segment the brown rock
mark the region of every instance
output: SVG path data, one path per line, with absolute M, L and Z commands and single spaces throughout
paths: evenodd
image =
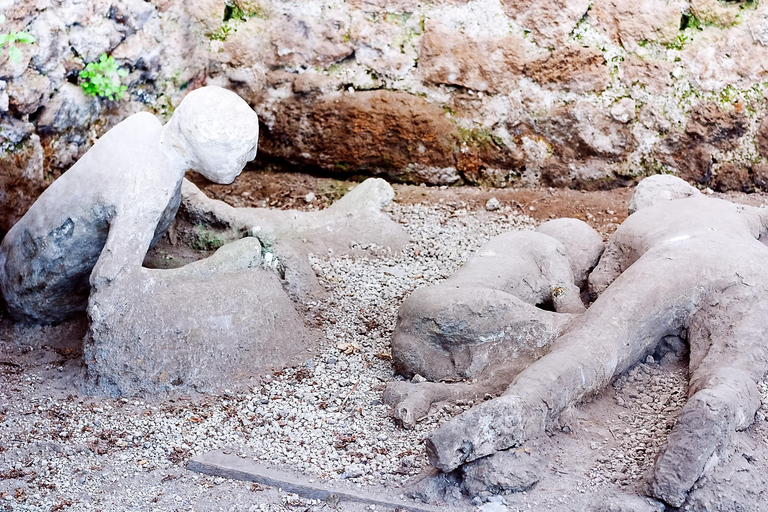
M 292 86 L 294 93 L 303 94 L 321 92 L 329 92 L 338 89 L 340 84 L 338 79 L 309 70 L 300 74 L 294 75 Z
M 739 20 L 738 16 L 740 12 L 741 2 L 719 2 L 716 0 L 691 0 L 690 7 L 692 14 L 702 22 L 724 27 L 728 27 L 737 24 Z
M 516 76 L 522 73 L 526 61 L 523 38 L 511 35 L 503 38 L 489 38 L 474 39 L 458 31 L 436 22 L 428 22 L 423 37 L 418 66 L 426 81 L 436 84 L 458 85 L 471 89 L 495 93 L 509 88 Z
M 6 16 L 9 23 L 15 20 L 22 20 L 27 19 L 35 12 L 37 7 L 36 2 L 26 2 L 13 0 L 9 2 L 2 2 L 3 14 Z M 4 29 L 8 29 L 7 25 Z M 15 26 L 12 30 L 16 30 Z
M 554 110 L 544 117 L 536 121 L 536 130 L 550 140 L 557 149 L 556 153 L 566 154 L 573 151 L 573 158 L 566 158 L 566 163 L 572 159 L 583 160 L 594 156 L 607 158 L 611 160 L 619 159 L 633 150 L 636 143 L 632 135 L 625 125 L 614 120 L 589 103 L 581 102 L 576 104 Z
M 738 166 L 732 163 L 725 163 L 717 170 L 714 182 L 714 189 L 719 192 L 734 191 L 750 192 L 754 191 L 754 185 L 749 170 Z
M 252 17 L 238 27 L 234 33 L 230 34 L 222 45 L 224 52 L 222 56 L 230 66 L 256 67 L 271 59 L 274 51 L 270 44 L 268 31 L 269 21 L 256 17 Z
M 260 154 L 284 159 L 299 164 L 315 166 L 330 171 L 351 173 L 385 174 L 397 179 L 420 182 L 452 182 L 458 179 L 455 156 L 460 144 L 459 131 L 440 108 L 419 97 L 400 92 L 377 90 L 354 93 L 337 93 L 314 97 L 287 100 L 278 107 L 274 126 L 264 131 L 260 146 Z
M 183 4 L 188 13 L 199 23 L 204 32 L 209 33 L 215 32 L 221 27 L 226 4 L 226 0 L 196 0 L 193 2 L 186 2 Z
M 663 137 L 655 146 L 654 155 L 660 162 L 673 168 L 677 171 L 677 176 L 691 183 L 697 183 L 703 185 L 709 184 L 712 178 L 712 147 L 680 131 L 675 130 Z
M 8 83 L 7 90 L 10 100 L 10 105 L 13 110 L 22 115 L 33 113 L 40 107 L 46 104 L 50 97 L 51 91 L 51 87 L 50 80 L 45 76 L 37 72 L 30 69 L 20 77 Z
M 647 41 L 659 42 L 663 44 L 673 42 L 678 35 L 682 11 L 685 6 L 683 2 L 678 1 L 654 0 L 641 0 L 634 2 L 628 2 L 624 0 L 595 0 L 590 16 L 596 20 L 596 25 L 605 32 L 615 41 L 621 44 L 629 51 L 636 51 L 640 42 Z
M 547 56 L 527 63 L 525 67 L 525 74 L 542 85 L 560 89 L 566 89 L 578 94 L 590 92 L 601 92 L 608 86 L 610 79 L 610 73 L 605 60 L 599 49 L 592 47 L 586 47 L 576 44 L 572 44 L 557 49 Z
M 287 15 L 271 21 L 270 42 L 273 48 L 273 54 L 267 64 L 274 66 L 284 66 L 295 68 L 314 66 L 326 66 L 342 60 L 354 53 L 354 49 L 344 40 L 346 36 L 346 30 L 341 22 L 336 23 L 329 17 L 325 18 L 320 22 L 303 17 Z
M 573 30 L 581 18 L 588 12 L 590 0 L 533 0 L 529 1 L 511 0 L 503 0 L 505 12 L 520 25 L 531 31 L 536 42 L 540 45 L 546 47 L 556 47 L 562 44 Z
M 570 186 L 572 182 L 570 170 L 569 166 L 563 162 L 563 158 L 569 159 L 573 155 L 561 155 L 547 159 L 541 167 L 540 176 L 540 181 L 543 186 L 561 188 L 565 188 Z
M 768 79 L 768 47 L 754 43 L 753 35 L 748 27 L 740 26 L 725 30 L 714 27 L 707 27 L 701 32 L 697 34 L 695 39 L 684 48 L 680 55 L 682 64 L 688 77 L 696 88 L 706 91 L 720 91 L 729 85 L 740 88 L 749 88 Z
M 646 59 L 634 54 L 630 54 L 624 61 L 621 66 L 624 82 L 630 85 L 638 84 L 645 87 L 648 91 L 656 94 L 660 94 L 674 83 L 671 76 L 674 65 L 672 62 L 655 59 Z
M 764 164 L 759 164 L 752 167 L 752 179 L 756 187 L 762 191 L 768 191 L 768 165 Z
M 685 129 L 686 133 L 696 140 L 705 142 L 723 150 L 734 149 L 738 144 L 738 138 L 745 134 L 750 122 L 744 113 L 733 110 L 725 110 L 717 104 L 712 102 L 703 102 L 696 105 L 692 110 Z
M 518 148 L 510 148 L 498 137 L 484 130 L 476 129 L 472 130 L 462 130 L 461 150 L 456 155 L 456 166 L 463 179 L 471 184 L 503 187 L 508 185 L 519 177 L 519 170 L 525 166 L 525 157 Z
M 273 87 L 279 87 L 288 84 L 292 84 L 298 74 L 289 72 L 282 70 L 275 70 L 273 71 L 269 71 L 266 75 L 266 79 L 268 86 Z
M 762 157 L 768 159 L 768 115 L 762 119 L 757 129 L 756 138 L 756 144 L 758 152 Z
M 0 155 L 0 234 L 4 235 L 24 214 L 46 187 L 43 177 L 43 152 L 38 135 L 33 134 L 18 146 L 16 150 Z

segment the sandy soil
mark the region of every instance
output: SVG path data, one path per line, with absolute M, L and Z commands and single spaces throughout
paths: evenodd
M 193 456 L 219 447 L 278 464 L 285 469 L 301 469 L 290 455 L 266 459 L 262 445 L 245 439 L 260 432 L 245 419 L 276 394 L 289 395 L 307 376 L 307 368 L 294 368 L 265 380 L 268 400 L 259 399 L 262 389 L 249 394 L 223 393 L 219 395 L 108 399 L 81 394 L 78 385 L 83 366 L 79 349 L 88 324 L 84 317 L 59 326 L 23 328 L 0 317 L 0 510 L 371 510 L 358 504 L 314 502 L 274 489 L 187 472 L 184 465 Z M 599 395 L 564 415 L 559 428 L 524 447 L 542 459 L 539 484 L 527 492 L 471 502 L 453 490 L 432 492 L 432 500 L 443 510 L 647 511 L 663 509 L 642 497 L 645 476 L 687 394 L 686 360 L 656 356 L 636 366 Z M 357 270 L 372 266 L 386 276 L 396 269 L 438 261 L 418 258 L 426 239 L 404 259 L 394 257 L 377 262 L 327 258 L 317 263 L 318 273 L 335 292 L 329 301 L 308 308 L 313 321 L 325 332 L 328 344 L 317 364 L 346 373 L 358 368 L 371 369 L 366 378 L 343 375 L 339 380 L 339 418 L 350 425 L 375 425 L 370 444 L 364 444 L 365 433 L 358 431 L 357 447 L 338 426 L 334 429 L 342 460 L 367 465 L 366 456 L 380 468 L 375 475 L 345 479 L 349 467 L 323 461 L 315 467 L 332 469 L 326 473 L 305 471 L 305 478 L 330 483 L 342 480 L 351 487 L 394 497 L 430 494 L 428 482 L 418 475 L 426 468 L 422 441 L 437 425 L 471 405 L 439 405 L 415 431 L 404 431 L 390 419 L 378 399 L 386 381 L 396 378 L 386 357 L 387 337 L 394 314 L 381 312 L 380 325 L 369 330 L 375 310 L 348 315 L 343 297 L 353 296 L 360 284 L 355 277 Z M 467 230 L 469 241 L 446 268 L 434 273 L 432 282 L 443 278 L 486 239 L 501 230 L 524 227 L 550 218 L 575 217 L 586 221 L 606 237 L 625 219 L 630 189 L 594 192 L 547 189 L 494 189 L 395 185 L 397 206 L 390 213 L 400 221 L 413 224 L 418 215 L 435 215 L 451 234 Z M 323 208 L 343 195 L 354 183 L 307 175 L 247 171 L 231 186 L 212 185 L 197 175 L 193 180 L 209 195 L 237 206 L 263 206 L 309 210 Z M 731 488 L 736 475 L 756 475 L 750 485 L 765 488 L 768 472 L 768 411 L 763 407 L 754 426 L 738 435 L 730 456 L 706 483 L 721 498 L 705 496 L 710 508 L 691 503 L 689 510 L 736 510 L 739 494 Z M 360 340 L 363 350 L 344 359 L 328 334 L 345 328 Z M 423 284 L 382 290 L 377 297 L 394 313 L 405 292 Z M 752 205 L 768 204 L 768 195 L 731 193 L 727 198 Z M 291 452 L 292 442 L 288 434 L 272 450 Z M 496 198 L 501 208 L 489 213 L 484 206 L 489 199 Z M 289 408 L 301 403 L 280 395 Z

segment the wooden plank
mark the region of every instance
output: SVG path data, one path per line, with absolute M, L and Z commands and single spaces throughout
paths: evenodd
M 218 450 L 195 457 L 188 462 L 187 469 L 193 471 L 212 476 L 257 483 L 263 485 L 281 489 L 286 492 L 296 494 L 306 499 L 333 500 L 344 500 L 365 504 L 393 508 L 415 512 L 440 512 L 436 508 L 404 501 L 382 497 L 374 494 L 360 492 L 352 490 L 327 487 L 316 483 L 311 483 L 304 477 L 272 468 L 249 459 Z

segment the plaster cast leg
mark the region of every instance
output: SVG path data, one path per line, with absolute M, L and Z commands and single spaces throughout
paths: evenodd
M 542 310 L 501 291 L 479 287 L 457 288 L 447 283 L 415 291 L 400 307 L 398 323 L 392 338 L 392 350 L 396 371 L 408 377 L 418 374 L 432 381 L 421 383 L 391 383 L 385 392 L 384 401 L 393 406 L 393 416 L 401 421 L 404 426 L 412 426 L 427 413 L 434 402 L 474 399 L 489 394 L 495 395 L 504 390 L 519 372 L 543 355 L 546 346 L 554 340 L 576 316 Z M 480 379 L 472 384 L 437 382 L 443 380 L 456 381 L 465 378 Z
M 686 403 L 655 464 L 650 492 L 656 497 L 675 507 L 681 506 L 685 500 L 688 492 L 702 475 L 708 463 L 716 461 L 717 452 L 727 444 L 734 431 L 744 429 L 750 425 L 760 404 L 759 394 L 756 383 L 747 373 L 740 369 L 723 367 L 709 379 L 706 386 L 695 393 Z
M 707 464 L 714 463 L 729 444 L 733 433 L 751 426 L 760 403 L 760 398 L 756 383 L 768 367 L 768 353 L 762 334 L 765 330 L 768 306 L 761 304 L 760 295 L 744 296 L 726 292 L 727 296 L 719 297 L 715 304 L 696 314 L 692 320 L 689 332 L 689 342 L 691 346 L 691 381 L 690 396 L 656 461 L 650 490 L 653 495 L 678 508 L 685 500 L 688 492 L 705 471 Z
M 273 251 L 281 263 L 288 293 L 300 302 L 323 296 L 326 291 L 319 283 L 308 259 L 310 254 L 318 255 L 331 253 L 338 255 L 356 252 L 355 247 L 371 245 L 398 251 L 407 243 L 408 237 L 404 230 L 381 209 L 393 199 L 394 192 L 391 186 L 380 178 L 369 178 L 325 210 L 307 212 L 303 211 L 260 208 L 235 208 L 221 201 L 208 198 L 191 182 L 184 180 L 181 190 L 181 213 L 188 221 L 254 233 L 266 248 Z
M 299 363 L 316 344 L 315 336 L 304 326 L 304 322 L 284 290 L 275 272 L 263 266 L 261 246 L 256 238 L 247 237 L 223 246 L 211 256 L 177 269 L 161 270 L 133 267 L 109 286 L 94 289 L 90 299 L 90 329 L 83 346 L 88 381 L 84 383 L 87 390 L 114 396 L 130 396 L 169 391 L 207 391 L 253 384 L 253 376 L 268 369 Z
M 443 471 L 451 471 L 461 464 L 519 444 L 534 436 L 544 432 L 567 406 L 607 385 L 614 376 L 626 370 L 655 348 L 656 344 L 666 335 L 679 333 L 705 293 L 708 271 L 704 264 L 673 280 L 659 280 L 657 276 L 680 274 L 678 259 L 667 258 L 663 253 L 638 262 L 621 275 L 586 312 L 575 321 L 569 331 L 556 341 L 550 353 L 535 362 L 518 375 L 502 397 L 481 404 L 446 423 L 428 438 L 427 449 L 431 463 Z

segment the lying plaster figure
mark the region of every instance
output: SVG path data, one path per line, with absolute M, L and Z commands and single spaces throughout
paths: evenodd
M 307 258 L 308 254 L 349 253 L 356 244 L 376 244 L 397 250 L 408 241 L 404 231 L 380 209 L 394 197 L 393 189 L 381 179 L 366 180 L 328 209 L 318 212 L 275 211 L 255 208 L 234 208 L 206 197 L 183 176 L 191 168 L 216 183 L 231 183 L 256 154 L 259 127 L 256 113 L 237 94 L 218 87 L 205 87 L 187 94 L 165 127 L 148 112 L 133 115 L 106 133 L 76 164 L 51 185 L 6 236 L 0 246 L 0 285 L 7 310 L 14 320 L 26 323 L 57 323 L 87 310 L 90 329 L 83 342 L 83 357 L 86 368 L 85 391 L 115 396 L 191 390 L 206 391 L 248 384 L 263 370 L 303 362 L 316 342 L 290 298 L 306 298 L 321 291 Z M 180 207 L 191 221 L 230 228 L 245 237 L 222 247 L 214 255 L 176 269 L 151 269 L 141 266 L 147 253 L 168 228 Z M 282 276 L 271 264 L 275 255 L 281 260 Z
M 188 94 L 165 126 L 153 115 L 145 112 L 133 115 L 110 130 L 69 170 L 47 188 L 21 220 L 10 229 L 0 246 L 0 286 L 8 311 L 14 320 L 35 323 L 60 322 L 86 309 L 91 286 L 99 287 L 109 283 L 129 266 L 140 266 L 149 248 L 161 237 L 172 221 L 179 206 L 181 185 L 186 171 L 192 168 L 216 183 L 231 183 L 256 154 L 258 137 L 258 116 L 236 93 L 217 87 L 204 87 Z
M 520 371 L 545 354 L 548 346 L 585 307 L 580 298 L 587 276 L 596 264 L 604 246 L 602 238 L 584 222 L 574 219 L 560 219 L 546 222 L 535 232 L 512 231 L 495 237 L 485 245 L 457 272 L 440 284 L 417 290 L 406 299 L 400 309 L 391 342 L 395 369 L 408 378 L 419 375 L 431 382 L 391 382 L 385 391 L 383 401 L 393 406 L 393 415 L 406 426 L 412 426 L 429 411 L 431 405 L 439 401 L 472 399 L 502 392 Z M 472 380 L 472 383 L 457 383 L 461 380 Z
M 649 486 L 650 494 L 678 508 L 710 462 L 723 455 L 735 431 L 751 426 L 760 403 L 757 383 L 768 371 L 768 299 L 768 247 L 760 242 L 768 231 L 768 209 L 745 206 L 704 196 L 683 181 L 671 176 L 654 176 L 639 183 L 630 206 L 631 215 L 612 236 L 589 280 L 589 288 L 598 297 L 587 311 L 575 317 L 546 348 L 546 354 L 520 368 L 513 360 L 501 363 L 512 366 L 516 375 L 501 397 L 481 403 L 444 424 L 427 439 L 427 452 L 431 463 L 442 471 L 452 471 L 461 465 L 522 444 L 550 428 L 566 408 L 604 388 L 616 377 L 649 355 L 666 336 L 687 337 L 690 351 L 690 396 L 657 459 Z M 438 341 L 427 341 L 422 331 L 415 330 L 425 351 L 433 351 Z M 421 369 L 404 355 L 394 356 L 412 366 L 411 372 Z M 533 347 L 539 338 L 517 337 Z

